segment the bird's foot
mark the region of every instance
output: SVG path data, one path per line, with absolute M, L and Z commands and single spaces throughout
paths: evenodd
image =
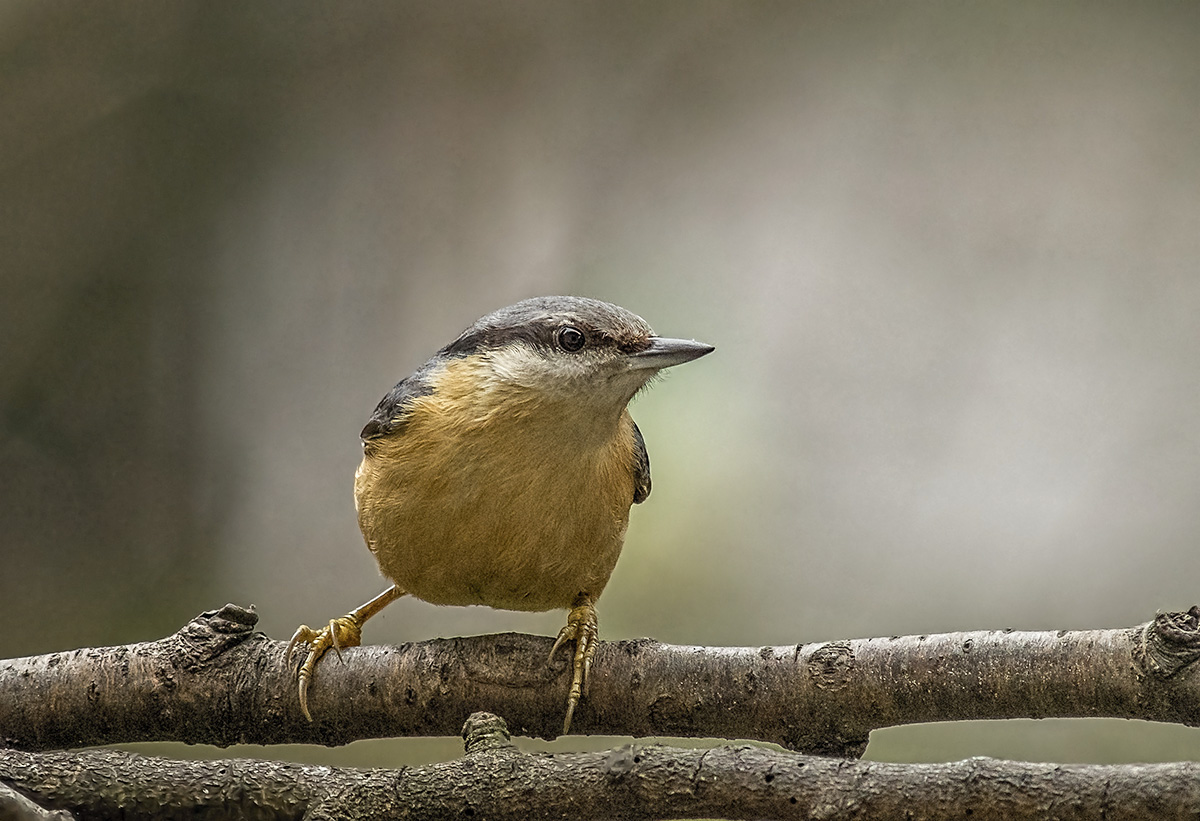
M 575 709 L 581 697 L 587 693 L 590 669 L 598 641 L 598 618 L 591 598 L 584 594 L 577 598 L 573 607 L 569 613 L 567 623 L 560 631 L 550 653 L 551 658 L 565 642 L 574 641 L 576 645 L 573 661 L 573 676 L 567 700 L 567 706 L 563 729 L 563 735 L 568 734 Z
M 332 648 L 341 660 L 341 649 L 361 645 L 361 621 L 354 612 L 340 618 L 332 619 L 327 626 L 319 630 L 314 630 L 306 625 L 301 625 L 294 633 L 287 647 L 286 656 L 289 661 L 298 645 L 305 644 L 308 648 L 307 655 L 298 672 L 299 694 L 300 707 L 304 716 L 311 722 L 312 718 L 307 705 L 307 692 L 314 675 L 316 666 L 323 656 Z
M 341 660 L 341 649 L 360 645 L 362 624 L 389 604 L 406 594 L 399 586 L 393 585 L 371 600 L 345 616 L 331 620 L 322 630 L 314 630 L 302 624 L 292 636 L 286 651 L 286 657 L 290 662 L 294 649 L 300 644 L 306 644 L 309 652 L 298 672 L 300 709 L 306 718 L 313 721 L 307 706 L 307 692 L 315 673 L 316 666 L 329 649 L 333 648 Z

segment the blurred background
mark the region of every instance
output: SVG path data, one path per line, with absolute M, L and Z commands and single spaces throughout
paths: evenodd
M 351 494 L 361 427 L 381 395 L 481 314 L 531 295 L 571 292 L 616 302 L 643 316 L 661 333 L 713 342 L 718 353 L 672 373 L 633 403 L 654 463 L 654 495 L 633 513 L 624 555 L 599 606 L 603 637 L 749 646 L 983 628 L 1060 629 L 1129 626 L 1200 601 L 1200 6 L 1194 3 L 532 2 L 7 2 L 0 6 L 0 520 L 0 657 L 156 639 L 225 601 L 257 605 L 261 629 L 278 639 L 356 607 L 386 586 L 357 532 Z M 876 732 L 867 755 L 888 760 L 951 760 L 978 753 L 1035 760 L 1118 761 L 1200 758 L 1200 731 L 1129 721 L 954 723 Z M 508 630 L 554 634 L 564 614 L 519 614 L 400 601 L 368 626 L 369 644 Z M 347 748 L 238 748 L 234 753 L 383 766 L 457 756 L 457 739 L 359 742 Z M 166 755 L 229 755 L 228 751 L 153 745 Z M 569 738 L 550 748 L 607 747 L 613 740 Z

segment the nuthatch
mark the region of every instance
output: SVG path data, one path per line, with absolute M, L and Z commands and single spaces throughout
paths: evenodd
M 561 296 L 529 299 L 483 317 L 392 389 L 380 402 L 361 433 L 364 455 L 354 483 L 359 526 L 384 575 L 395 583 L 379 596 L 319 631 L 301 625 L 291 639 L 288 656 L 299 642 L 309 645 L 299 676 L 300 709 L 310 719 L 306 694 L 318 661 L 330 649 L 359 645 L 362 623 L 405 593 L 440 605 L 483 605 L 522 612 L 569 608 L 568 623 L 559 633 L 550 656 L 566 641 L 576 643 L 563 733 L 568 732 L 573 713 L 585 689 L 599 631 L 594 604 L 605 587 L 622 548 L 631 505 L 645 500 L 651 489 L 649 461 L 643 438 L 626 405 L 660 370 L 709 354 L 715 348 L 696 341 L 657 337 L 644 320 L 620 307 L 592 299 Z

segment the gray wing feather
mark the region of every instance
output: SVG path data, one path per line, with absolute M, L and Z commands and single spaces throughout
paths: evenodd
M 399 432 L 406 421 L 412 400 L 433 393 L 426 377 L 428 370 L 427 366 L 397 383 L 380 401 L 360 434 L 364 443 L 385 436 Z
M 647 449 L 642 435 L 638 426 L 634 422 L 633 431 L 635 443 L 634 462 L 634 471 L 635 489 L 633 501 L 635 504 L 643 502 L 649 495 L 651 491 L 651 482 L 650 463 Z

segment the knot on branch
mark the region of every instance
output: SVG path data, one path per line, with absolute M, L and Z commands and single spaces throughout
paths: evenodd
M 470 715 L 464 724 L 462 731 L 466 754 L 513 747 L 507 725 L 503 718 L 489 712 L 475 712 Z
M 258 619 L 253 604 L 248 609 L 231 603 L 218 610 L 204 612 L 194 618 L 176 634 L 180 644 L 173 654 L 181 669 L 196 669 L 240 643 L 252 635 Z
M 808 673 L 816 686 L 823 689 L 840 689 L 850 683 L 853 677 L 855 665 L 855 654 L 849 641 L 833 641 L 821 645 L 813 651 L 808 660 Z
M 1159 678 L 1170 678 L 1180 670 L 1200 658 L 1200 606 L 1193 606 L 1186 612 L 1159 613 L 1154 620 L 1143 627 L 1139 639 L 1135 643 L 1135 659 L 1144 670 Z
M 613 779 L 619 781 L 634 770 L 643 760 L 639 754 L 639 746 L 632 744 L 628 744 L 611 750 L 604 762 L 604 771 Z

